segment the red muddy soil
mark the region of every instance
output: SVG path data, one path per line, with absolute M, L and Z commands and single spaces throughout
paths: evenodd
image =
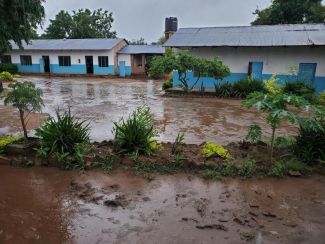
M 106 176 L 101 172 L 93 171 L 83 174 L 73 171 L 62 171 L 56 168 L 36 167 L 30 169 L 0 166 L 0 193 L 0 243 L 246 243 L 324 243 L 325 235 L 325 197 L 325 177 L 315 175 L 311 178 L 265 179 L 254 179 L 243 181 L 229 179 L 223 182 L 207 182 L 197 177 L 180 174 L 169 176 L 155 175 L 154 180 L 148 181 L 132 172 L 117 170 Z

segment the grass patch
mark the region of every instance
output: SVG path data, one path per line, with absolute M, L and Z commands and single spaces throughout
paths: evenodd
M 304 173 L 308 170 L 305 164 L 298 160 L 293 158 L 294 159 L 290 159 L 278 161 L 274 163 L 270 171 L 269 175 L 272 176 L 279 177 L 283 177 L 288 175 L 290 171 L 294 171 L 302 173 Z

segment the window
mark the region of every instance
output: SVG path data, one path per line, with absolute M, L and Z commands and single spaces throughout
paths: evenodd
M 135 63 L 137 67 L 142 67 L 142 55 L 135 55 Z
M 71 57 L 69 56 L 60 56 L 58 57 L 59 61 L 59 66 L 71 66 Z
M 30 66 L 32 65 L 32 57 L 29 55 L 21 55 L 20 58 L 21 65 Z
M 108 56 L 100 56 L 99 55 L 98 60 L 99 67 L 108 67 L 109 65 L 108 60 Z
M 316 72 L 317 64 L 318 63 L 300 63 L 299 67 L 298 78 L 299 81 L 308 82 L 312 83 L 314 81 Z
M 2 56 L 1 57 L 1 63 L 6 64 L 12 64 L 11 56 L 9 55 L 4 55 Z

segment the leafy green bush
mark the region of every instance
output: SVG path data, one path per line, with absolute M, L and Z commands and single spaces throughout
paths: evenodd
M 44 157 L 48 157 L 53 155 L 64 167 L 69 168 L 76 165 L 72 163 L 77 162 L 77 166 L 83 168 L 84 164 L 83 158 L 86 153 L 87 146 L 86 146 L 89 142 L 89 133 L 90 129 L 88 121 L 77 119 L 75 116 L 71 115 L 70 109 L 61 115 L 58 110 L 56 113 L 56 118 L 51 117 L 46 121 L 44 125 L 36 130 L 36 135 L 40 138 L 41 142 L 41 146 L 38 150 L 39 155 Z
M 221 83 L 213 85 L 215 86 L 215 93 L 217 97 L 225 98 L 228 97 L 237 97 L 237 94 L 235 90 L 234 89 L 233 85 L 231 83 L 225 82 L 226 83 Z
M 304 82 L 294 82 L 296 83 L 291 82 L 287 82 L 284 86 L 283 88 L 283 92 L 289 94 L 300 96 L 309 101 L 313 101 L 313 100 L 315 97 L 316 92 L 315 88 L 311 85 Z
M 18 72 L 18 66 L 14 64 L 0 64 L 0 73 L 5 71 L 7 72 L 11 72 L 9 73 L 14 74 Z
M 254 173 L 255 175 L 257 169 L 255 160 L 247 159 L 242 162 L 241 163 L 237 168 L 238 168 L 238 176 L 242 177 L 243 178 L 248 178 L 254 176 Z
M 133 152 L 135 151 L 145 153 L 151 153 L 150 144 L 154 137 L 160 136 L 159 135 L 158 131 L 154 128 L 154 124 L 148 107 L 139 107 L 126 119 L 122 118 L 119 122 L 114 122 L 114 126 L 112 131 L 115 137 L 115 144 L 120 151 L 127 152 Z
M 296 171 L 302 173 L 306 170 L 306 166 L 300 161 L 296 159 L 291 159 L 278 161 L 274 163 L 269 174 L 269 175 L 277 177 L 283 177 L 287 175 L 291 171 Z
M 162 86 L 163 90 L 165 90 L 173 87 L 173 79 L 171 79 L 173 78 L 169 79 L 165 81 L 164 80 L 163 87 Z
M 231 159 L 231 157 L 227 149 L 224 148 L 224 147 L 211 142 L 206 142 L 203 146 L 201 150 L 202 155 L 207 158 L 211 157 L 215 155 L 217 155 L 225 159 Z
M 0 80 L 7 81 L 12 81 L 14 80 L 14 76 L 10 73 L 5 71 L 3 72 L 1 72 L 0 75 Z
M 296 143 L 294 149 L 295 155 L 304 162 L 308 164 L 316 164 L 320 161 L 325 161 L 325 119 L 304 119 L 300 121 L 300 127 L 298 136 L 296 138 Z
M 23 140 L 23 137 L 19 136 L 8 136 L 0 138 L 0 154 L 6 152 L 6 148 L 9 144 Z
M 259 92 L 265 92 L 265 88 L 263 83 L 261 81 L 253 79 L 249 77 L 244 79 L 243 79 L 233 84 L 233 88 L 237 97 L 242 98 L 246 98 L 250 93 L 258 91 Z
M 323 105 L 325 105 L 325 91 L 323 91 L 317 96 L 316 97 L 316 103 Z

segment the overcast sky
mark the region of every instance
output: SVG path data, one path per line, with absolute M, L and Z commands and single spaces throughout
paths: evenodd
M 155 41 L 164 34 L 164 18 L 170 16 L 177 17 L 179 21 L 179 27 L 194 27 L 217 26 L 244 25 L 249 25 L 254 18 L 253 12 L 257 8 L 264 8 L 270 5 L 271 0 L 123 0 L 46 0 L 45 6 L 46 12 L 46 20 L 43 28 L 47 27 L 49 19 L 53 19 L 58 12 L 63 9 L 69 11 L 81 8 L 88 8 L 92 10 L 100 8 L 113 12 L 114 22 L 113 28 L 117 31 L 119 37 L 125 38 L 129 40 L 143 38 L 148 42 Z

